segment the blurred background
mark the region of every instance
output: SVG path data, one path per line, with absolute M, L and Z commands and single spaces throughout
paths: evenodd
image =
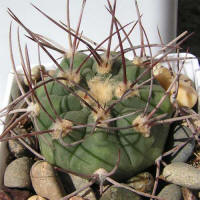
M 190 32 L 194 32 L 195 34 L 182 45 L 185 49 L 189 48 L 191 53 L 195 54 L 199 59 L 200 55 L 200 0 L 178 0 L 179 9 L 178 10 L 178 33 L 180 33 L 186 30 L 187 30 Z

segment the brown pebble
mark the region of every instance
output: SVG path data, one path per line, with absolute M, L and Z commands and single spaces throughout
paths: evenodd
M 31 195 L 30 191 L 25 190 L 13 189 L 5 187 L 4 186 L 2 192 L 4 192 L 9 198 L 9 200 L 27 200 Z M 6 200 L 8 199 L 1 198 L 1 197 L 0 195 L 0 200 Z
M 10 196 L 5 192 L 2 190 L 0 190 L 0 200 L 12 200 Z
M 33 195 L 35 196 L 32 196 L 26 200 L 46 200 L 46 199 L 38 195 Z
M 75 196 L 73 197 L 72 197 L 68 200 L 85 200 L 85 199 L 79 196 Z

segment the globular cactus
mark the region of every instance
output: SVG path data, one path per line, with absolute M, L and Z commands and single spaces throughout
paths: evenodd
M 100 45 L 96 47 L 92 47 L 86 39 L 79 33 L 79 27 L 75 32 L 69 27 L 58 23 L 37 8 L 35 8 L 67 32 L 71 38 L 74 37 L 74 43 L 70 45 L 70 51 L 66 52 L 60 49 L 43 37 L 30 31 L 14 14 L 10 9 L 9 14 L 26 30 L 30 38 L 36 42 L 40 48 L 44 50 L 58 67 L 54 75 L 50 75 L 41 68 L 42 81 L 34 85 L 31 78 L 33 76 L 25 70 L 28 84 L 30 88 L 28 92 L 23 94 L 23 98 L 32 95 L 32 103 L 29 102 L 26 111 L 31 118 L 38 136 L 39 144 L 41 153 L 48 162 L 61 168 L 80 174 L 89 175 L 94 174 L 97 170 L 102 168 L 108 172 L 117 166 L 113 177 L 118 180 L 124 180 L 152 165 L 158 157 L 162 154 L 167 137 L 169 128 L 169 124 L 161 123 L 156 123 L 156 120 L 169 118 L 173 112 L 173 108 L 168 95 L 158 81 L 153 78 L 153 69 L 162 59 L 154 59 L 151 57 L 144 57 L 144 44 L 141 44 L 141 57 L 134 57 L 134 59 L 125 58 L 125 52 L 120 34 L 124 29 L 117 20 L 114 15 L 115 10 L 109 3 L 109 11 L 112 16 L 111 32 L 107 39 L 110 45 L 113 35 L 117 35 L 119 40 L 120 51 L 111 51 L 110 46 L 99 55 Z M 51 55 L 46 47 L 62 52 L 63 58 L 59 64 Z M 90 51 L 88 54 L 78 50 L 77 46 L 78 41 L 84 43 Z M 113 33 L 113 25 L 117 30 Z M 129 40 L 127 33 L 125 39 Z M 166 89 L 170 88 L 169 84 Z
M 40 130 L 55 130 L 52 132 L 39 137 L 41 152 L 49 162 L 65 169 L 73 170 L 77 173 L 90 174 L 94 173 L 98 168 L 103 168 L 109 171 L 115 166 L 118 159 L 118 153 L 120 150 L 120 162 L 115 176 L 119 179 L 125 179 L 153 164 L 155 160 L 162 152 L 167 136 L 169 126 L 165 125 L 149 126 L 147 116 L 142 114 L 148 101 L 150 85 L 146 84 L 138 88 L 135 86 L 126 97 L 115 105 L 114 104 L 130 87 L 130 85 L 144 69 L 139 66 L 134 65 L 131 61 L 126 60 L 126 68 L 128 73 L 126 85 L 123 81 L 122 63 L 120 58 L 112 60 L 111 66 L 100 66 L 91 57 L 82 67 L 80 73 L 76 73 L 76 69 L 82 61 L 87 55 L 76 53 L 74 57 L 73 73 L 70 72 L 70 58 L 64 58 L 60 65 L 64 71 L 62 73 L 59 69 L 54 78 L 54 81 L 46 85 L 50 100 L 49 102 L 43 86 L 36 90 L 38 97 L 48 113 L 53 117 L 54 121 L 50 120 L 45 111 L 40 108 L 37 117 L 37 122 Z M 151 97 L 147 112 L 148 113 L 152 111 L 165 93 L 160 84 L 153 84 Z M 168 98 L 167 97 L 154 115 L 160 115 L 165 113 L 170 116 L 172 108 Z M 118 120 L 109 122 L 112 118 L 116 118 L 124 115 L 128 115 Z M 80 140 L 84 141 L 74 146 L 69 145 Z M 83 128 L 75 129 L 74 125 L 84 125 Z M 105 67 L 105 73 L 99 73 L 100 69 Z M 73 91 L 74 94 L 67 91 L 66 87 Z M 52 108 L 50 101 L 54 106 L 57 115 Z M 56 79 L 67 79 L 56 82 Z M 98 102 L 96 102 L 88 95 L 90 95 Z M 79 89 L 79 87 L 84 88 L 84 91 Z M 142 124 L 147 121 L 146 125 Z M 78 63 L 77 67 L 74 63 Z M 125 129 L 122 127 L 130 127 Z M 77 88 L 76 84 L 80 85 Z M 96 128 L 94 129 L 96 121 Z

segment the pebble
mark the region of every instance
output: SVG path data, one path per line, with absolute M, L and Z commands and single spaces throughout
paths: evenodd
M 71 181 L 76 191 L 77 190 L 83 188 L 84 186 L 88 184 L 88 180 L 72 174 L 69 174 Z M 77 194 L 77 195 L 82 197 L 86 199 L 92 200 L 96 200 L 96 197 L 92 189 L 91 188 L 90 186 L 89 188 L 88 188 Z M 68 184 L 70 184 L 69 182 Z
M 15 77 L 14 80 L 13 80 L 11 89 L 10 93 L 11 101 L 17 99 L 18 97 L 22 95 L 20 90 L 18 86 L 18 83 Z M 25 99 L 23 99 L 19 101 L 13 108 L 13 109 L 22 108 L 23 108 L 26 103 L 25 104 Z M 22 76 L 19 76 L 19 80 L 23 89 L 26 91 L 27 91 L 22 79 L 23 79 Z M 6 121 L 7 121 L 8 123 L 11 118 L 10 114 L 9 116 L 8 114 Z
M 11 98 L 14 100 L 20 96 L 21 96 L 21 92 L 18 86 L 18 82 L 16 78 L 14 78 L 11 89 Z M 19 78 L 19 82 L 20 82 L 23 89 L 25 89 L 25 85 L 23 83 L 22 76 L 17 77 Z
M 31 195 L 31 192 L 27 190 L 15 189 L 11 188 L 3 187 L 3 191 L 7 193 L 12 200 L 27 200 L 27 197 L 28 199 Z M 4 200 L 3 198 L 1 199 L 0 197 L 1 200 L 3 199 Z
M 73 197 L 72 197 L 68 200 L 85 200 L 85 199 L 79 196 L 75 196 Z
M 182 190 L 183 199 L 186 200 L 197 200 L 197 199 L 193 193 L 192 192 L 192 191 L 187 188 L 183 187 Z
M 27 156 L 25 155 L 29 154 L 29 150 L 25 147 L 17 140 L 9 140 L 8 142 L 8 146 L 11 153 L 17 158 L 24 156 Z M 23 128 L 17 128 L 16 127 L 15 132 L 17 135 L 27 134 L 27 130 Z M 33 148 L 34 142 L 33 138 L 29 137 L 31 138 L 26 137 L 25 139 L 24 137 L 24 141 L 29 145 Z
M 40 80 L 41 76 L 40 70 L 45 70 L 45 67 L 42 65 L 36 65 L 38 66 L 34 66 L 31 70 L 31 74 L 32 82 L 34 83 Z M 27 80 L 26 76 L 24 76 L 24 83 L 27 87 L 29 84 Z M 30 76 L 29 77 L 30 79 Z
M 188 127 L 180 125 L 178 125 L 174 128 L 173 133 L 174 131 L 173 138 L 173 144 L 172 148 L 187 141 L 188 138 L 192 136 L 192 132 L 191 131 Z M 172 156 L 171 161 L 172 162 L 186 162 L 191 155 L 192 155 L 195 145 L 195 140 L 192 140 L 189 142 L 174 155 Z
M 52 165 L 45 161 L 38 161 L 32 166 L 30 174 L 33 187 L 37 195 L 41 196 L 50 200 L 58 200 L 65 196 L 65 192 L 63 186 L 60 181 Z
M 35 195 L 30 197 L 26 200 L 46 200 L 46 199 L 38 195 Z
M 5 191 L 1 190 L 0 191 L 0 200 L 13 200 L 11 198 Z
M 168 184 L 170 185 L 165 186 L 158 195 L 158 197 L 165 198 L 163 199 L 170 200 L 181 200 L 182 196 L 182 194 L 181 187 L 177 185 L 173 184 Z
M 137 190 L 142 192 L 149 193 L 152 191 L 154 184 L 154 179 L 152 175 L 148 172 L 143 172 L 133 177 L 127 181 L 127 184 Z
M 110 187 L 105 191 L 100 199 L 101 200 L 127 200 L 125 199 L 130 200 L 128 199 L 133 200 L 141 200 L 141 197 L 135 193 L 126 189 L 112 186 Z
M 30 173 L 30 169 L 32 164 L 32 160 L 27 157 L 21 157 L 23 158 L 19 158 L 11 162 L 7 167 L 5 171 L 4 178 L 4 185 L 8 187 L 15 188 L 30 188 L 31 186 Z
M 175 162 L 166 166 L 163 170 L 162 177 L 168 182 L 192 189 L 200 190 L 200 170 L 188 164 L 181 162 Z

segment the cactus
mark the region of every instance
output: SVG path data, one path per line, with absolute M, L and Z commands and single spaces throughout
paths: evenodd
M 43 87 L 37 88 L 36 93 L 47 112 L 52 116 L 55 121 L 50 120 L 47 114 L 40 108 L 37 117 L 37 122 L 40 130 L 55 129 L 52 133 L 43 135 L 44 139 L 39 135 L 40 148 L 42 153 L 49 162 L 60 167 L 74 171 L 77 173 L 91 174 L 99 168 L 103 168 L 109 171 L 115 166 L 118 158 L 118 151 L 120 151 L 120 160 L 119 167 L 115 175 L 119 179 L 127 178 L 153 164 L 155 159 L 161 154 L 166 140 L 169 126 L 163 125 L 156 126 L 151 128 L 147 126 L 147 130 L 141 131 L 136 127 L 122 130 L 120 127 L 131 126 L 137 118 L 141 116 L 141 120 L 146 118 L 142 116 L 148 97 L 150 85 L 146 84 L 140 88 L 131 91 L 129 95 L 111 108 L 111 105 L 120 98 L 123 93 L 129 88 L 129 83 L 133 82 L 143 69 L 133 64 L 126 59 L 128 76 L 126 86 L 122 80 L 123 73 L 121 71 L 122 65 L 119 58 L 113 61 L 110 71 L 104 74 L 98 73 L 97 64 L 93 58 L 90 58 L 80 72 L 77 84 L 86 90 L 87 94 L 77 88 L 76 85 L 71 84 L 67 81 L 53 82 L 46 85 L 49 97 L 57 114 L 54 113 Z M 157 84 L 153 84 L 152 96 L 148 110 L 149 113 L 157 105 L 165 91 Z M 66 77 L 70 80 L 72 75 L 67 75 L 70 70 L 68 63 L 70 63 L 70 59 L 64 58 L 60 65 L 64 72 L 57 72 L 54 78 L 63 78 L 62 74 L 66 73 Z M 159 115 L 164 113 L 171 114 L 171 105 L 167 97 L 155 114 Z M 81 63 L 81 60 L 88 55 L 77 53 L 74 57 L 74 63 Z M 109 123 L 104 121 L 135 112 L 134 114 Z M 85 127 L 78 129 L 73 129 L 73 126 L 78 124 L 85 124 Z M 65 91 L 65 87 L 69 87 L 77 96 Z M 69 145 L 79 140 L 83 140 L 81 143 L 74 146 Z M 87 93 L 93 96 L 97 100 L 99 105 L 88 96 Z M 98 121 L 97 128 L 90 127 L 89 124 L 93 124 Z M 81 98 L 93 108 L 93 111 L 87 105 L 80 101 Z M 74 65 L 73 71 L 79 66 Z M 112 72 L 118 67 L 120 69 Z M 149 133 L 149 137 L 144 136 Z
M 41 81 L 34 84 L 32 80 L 32 76 L 23 64 L 27 83 L 30 89 L 27 93 L 22 91 L 22 98 L 32 96 L 32 103 L 27 99 L 27 108 L 20 111 L 26 111 L 26 116 L 29 115 L 36 130 L 38 137 L 41 154 L 48 162 L 59 167 L 79 174 L 88 175 L 94 174 L 97 170 L 102 168 L 108 172 L 117 166 L 115 173 L 112 176 L 117 180 L 121 181 L 129 178 L 141 171 L 154 164 L 155 160 L 162 154 L 167 137 L 170 124 L 156 123 L 156 120 L 169 118 L 172 115 L 173 109 L 169 96 L 160 84 L 152 75 L 152 69 L 163 59 L 157 60 L 152 57 L 144 57 L 144 44 L 141 44 L 141 57 L 135 56 L 133 60 L 126 58 L 122 39 L 120 35 L 121 31 L 125 32 L 124 27 L 122 27 L 114 15 L 115 10 L 108 1 L 109 9 L 112 16 L 111 30 L 107 40 L 110 45 L 113 36 L 117 34 L 119 41 L 120 51 L 115 50 L 111 51 L 110 46 L 99 55 L 99 49 L 103 43 L 94 48 L 79 32 L 79 26 L 75 32 L 69 26 L 65 26 L 56 22 L 50 17 L 37 8 L 36 9 L 68 33 L 71 39 L 74 37 L 74 42 L 69 45 L 70 51 L 66 52 L 57 48 L 54 42 L 52 42 L 44 37 L 34 33 L 28 28 L 9 10 L 11 17 L 26 30 L 30 38 L 38 44 L 50 57 L 57 67 L 56 71 L 54 75 L 50 75 L 41 67 Z M 63 56 L 62 60 L 59 64 L 51 55 L 46 47 L 62 52 Z M 84 43 L 90 52 L 87 54 L 77 49 L 78 41 Z M 20 101 L 20 97 L 12 103 L 9 108 Z M 28 61 L 28 52 L 26 48 L 26 57 Z M 13 54 L 11 52 L 11 58 L 14 64 Z M 4 131 L 4 136 L 10 130 Z M 126 34 L 125 40 L 128 40 L 128 35 Z M 113 30 L 114 25 L 116 29 L 115 33 Z M 172 87 L 172 82 L 167 88 Z

